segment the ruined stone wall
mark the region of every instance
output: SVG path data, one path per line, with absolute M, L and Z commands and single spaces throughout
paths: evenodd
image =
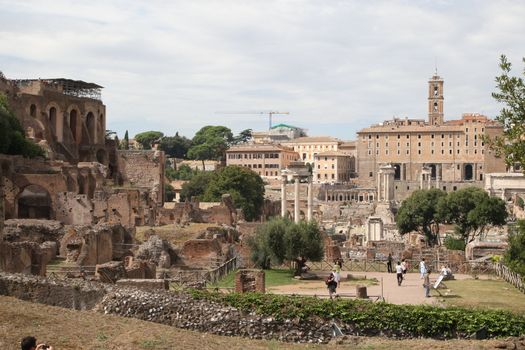
M 180 254 L 183 258 L 185 265 L 194 268 L 208 268 L 212 262 L 224 260 L 226 258 L 224 253 L 223 253 L 221 245 L 217 239 L 197 239 L 186 241 L 181 249 Z
M 74 224 L 79 225 L 87 225 L 93 223 L 93 202 L 85 194 L 81 195 L 70 192 L 59 192 L 56 197 L 56 205 L 55 216 L 56 220 L 68 225 Z
M 0 273 L 0 294 L 15 297 L 23 300 L 71 309 L 80 310 L 91 310 L 99 303 L 107 292 L 106 287 L 101 284 L 89 283 L 78 280 L 74 281 L 70 281 L 50 280 L 40 277 L 15 274 Z
M 133 186 L 150 190 L 152 199 L 157 205 L 162 206 L 164 199 L 164 177 L 165 157 L 164 152 L 155 150 L 118 150 L 118 168 L 124 184 L 129 184 Z

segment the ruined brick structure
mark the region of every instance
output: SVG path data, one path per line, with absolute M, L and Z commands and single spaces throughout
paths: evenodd
M 265 293 L 265 274 L 263 270 L 248 269 L 244 269 L 236 272 L 235 279 L 235 292 L 239 293 L 252 292 L 258 292 Z

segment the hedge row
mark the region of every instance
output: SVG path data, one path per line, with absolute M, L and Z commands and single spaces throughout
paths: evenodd
M 255 312 L 262 315 L 271 316 L 277 319 L 305 319 L 317 317 L 326 320 L 337 320 L 343 323 L 353 334 L 370 335 L 382 335 L 406 337 L 463 338 L 468 336 L 483 328 L 487 331 L 488 337 L 519 336 L 525 334 L 525 317 L 505 311 L 495 310 L 482 310 L 451 307 L 445 308 L 423 305 L 398 305 L 382 302 L 374 303 L 369 301 L 337 299 L 333 300 L 308 297 L 253 293 L 240 294 L 236 293 L 226 294 L 205 291 L 193 290 L 191 292 L 194 298 L 202 298 L 235 307 L 246 312 Z

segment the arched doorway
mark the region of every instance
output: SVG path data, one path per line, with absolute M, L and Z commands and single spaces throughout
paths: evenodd
M 37 110 L 36 106 L 35 104 L 31 104 L 30 109 L 30 115 L 32 118 L 36 118 Z M 56 114 L 56 111 L 55 112 Z
M 464 180 L 467 181 L 473 180 L 473 168 L 472 164 L 466 164 L 464 167 Z
M 51 219 L 51 198 L 47 190 L 40 186 L 36 185 L 29 185 L 20 193 L 17 200 L 18 214 L 18 218 L 45 219 Z
M 54 130 L 56 126 L 57 110 L 55 107 L 51 107 L 49 110 L 49 115 L 48 113 L 49 121 L 49 125 L 52 126 L 52 130 Z
M 70 111 L 69 118 L 69 126 L 74 140 L 77 141 L 77 122 L 78 114 L 77 110 L 74 109 Z
M 96 143 L 95 138 L 96 133 L 96 129 L 95 118 L 92 112 L 89 112 L 86 117 L 86 126 L 88 130 L 90 141 L 89 143 L 92 144 Z

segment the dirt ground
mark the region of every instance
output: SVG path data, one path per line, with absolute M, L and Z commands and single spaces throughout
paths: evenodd
M 358 277 L 366 277 L 366 279 L 371 279 L 375 278 L 379 283 L 374 285 L 367 283 L 367 295 L 374 299 L 383 297 L 385 301 L 395 304 L 433 304 L 437 303 L 437 299 L 433 297 L 426 298 L 422 280 L 419 273 L 407 273 L 401 285 L 397 285 L 396 273 L 372 272 L 358 272 L 342 271 L 341 275 L 342 277 L 340 284 L 337 289 L 337 293 L 341 296 L 355 296 L 356 290 L 356 284 L 363 284 L 358 281 L 346 280 L 346 276 L 350 275 Z M 328 296 L 328 292 L 325 283 L 321 280 L 314 280 L 312 281 L 304 281 L 300 284 L 286 285 L 267 288 L 267 291 L 277 294 L 292 294 L 307 295 Z M 468 279 L 473 278 L 469 275 L 456 274 L 455 277 L 458 280 Z M 431 283 L 434 283 L 438 275 L 436 274 L 430 276 Z M 433 296 L 437 295 L 437 291 L 432 291 Z M 447 293 L 446 289 L 440 290 L 443 293 Z

